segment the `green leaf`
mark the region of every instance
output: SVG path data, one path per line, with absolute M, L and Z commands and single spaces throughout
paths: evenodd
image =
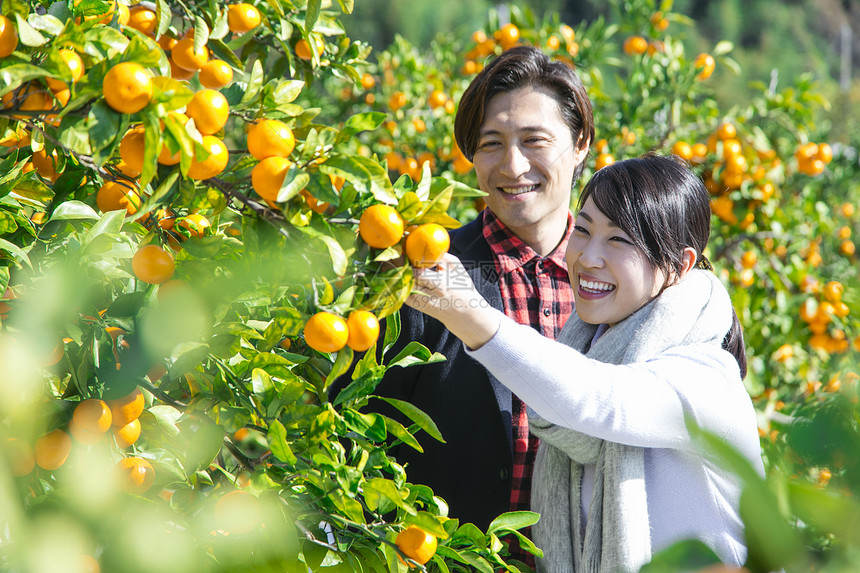
M 493 569 L 487 561 L 482 557 L 473 553 L 464 551 L 460 553 L 464 560 L 470 565 L 474 567 L 479 571 L 483 573 L 494 573 Z
M 522 529 L 533 525 L 539 521 L 540 514 L 528 511 L 516 511 L 502 514 L 493 520 L 487 529 L 487 533 L 495 533 L 501 530 L 509 531 Z
M 349 260 L 347 255 L 343 248 L 334 238 L 311 227 L 297 227 L 302 233 L 320 240 L 324 243 L 328 250 L 331 261 L 333 271 L 339 276 L 344 276 L 347 271 Z
M 320 14 L 321 4 L 321 0 L 308 0 L 307 5 L 307 9 L 305 17 L 305 28 L 308 33 L 312 32 Z
M 29 47 L 36 47 L 44 45 L 48 40 L 34 28 L 19 14 L 15 12 L 15 16 L 17 25 L 17 33 L 20 43 Z
M 423 453 L 423 449 L 417 440 L 403 425 L 396 421 L 387 417 L 384 417 L 386 428 L 386 430 L 396 438 L 417 451 Z
M 274 389 L 274 387 L 270 375 L 265 371 L 255 367 L 252 371 L 252 385 L 255 395 L 264 403 L 268 403 L 271 399 Z
M 50 219 L 51 221 L 58 220 L 65 220 L 88 219 L 98 220 L 100 216 L 93 208 L 86 204 L 79 201 L 72 200 L 61 203 L 53 212 Z
M 405 367 L 409 366 L 430 364 L 447 360 L 444 356 L 439 353 L 433 353 L 422 344 L 416 341 L 411 341 L 386 365 L 390 368 L 396 366 Z
M 383 345 L 383 356 L 387 353 L 399 337 L 401 330 L 401 321 L 399 312 L 395 312 L 387 316 L 386 319 L 385 331 Z
M 240 102 L 240 104 L 247 104 L 257 97 L 262 87 L 265 78 L 262 65 L 259 59 L 255 59 L 252 64 L 248 78 L 247 86 Z
M 271 421 L 267 434 L 267 441 L 273 455 L 279 460 L 293 466 L 297 463 L 297 459 L 287 441 L 287 432 L 284 426 L 278 419 Z
M 24 250 L 5 239 L 0 238 L 0 251 L 4 251 L 8 253 L 19 262 L 26 263 L 28 267 L 32 268 L 32 265 L 27 254 Z
M 377 368 L 364 373 L 340 391 L 333 402 L 335 406 L 346 403 L 350 403 L 363 398 L 371 393 L 376 387 L 381 379 L 384 372 L 384 368 Z
M 381 442 L 385 440 L 387 435 L 385 418 L 379 414 L 371 413 L 361 413 L 346 407 L 341 413 L 348 427 L 362 436 L 370 440 L 377 442 Z
M 722 562 L 714 551 L 701 541 L 697 540 L 686 540 L 674 544 L 667 548 L 655 554 L 652 558 L 651 562 L 642 567 L 640 573 L 675 573 L 679 571 L 690 571 L 697 570 Z
M 413 422 L 439 442 L 446 443 L 436 425 L 428 415 L 416 406 L 408 402 L 388 397 L 374 396 L 384 401 L 393 406 L 406 416 Z
M 19 227 L 14 217 L 9 213 L 4 210 L 0 210 L 0 234 L 5 234 L 12 233 Z
M 106 213 L 91 227 L 82 240 L 82 247 L 84 248 L 96 238 L 103 234 L 114 235 L 119 233 L 123 225 L 126 214 L 126 210 L 119 210 L 115 211 L 110 211 Z
M 29 64 L 15 64 L 0 68 L 0 95 L 3 95 L 14 90 L 24 83 L 37 78 L 45 76 L 45 71 L 39 67 Z
M 347 346 L 337 352 L 337 356 L 335 362 L 326 378 L 324 385 L 324 389 L 328 388 L 336 379 L 348 372 L 353 359 L 354 353 L 352 349 Z
M 415 525 L 427 532 L 432 534 L 441 539 L 447 539 L 448 533 L 440 522 L 438 517 L 426 511 L 420 511 L 416 513 L 405 517 L 403 522 L 410 524 Z
M 356 134 L 362 131 L 371 131 L 377 129 L 385 121 L 387 114 L 380 112 L 364 112 L 355 114 L 348 118 L 336 139 L 336 144 L 342 143 L 349 140 Z

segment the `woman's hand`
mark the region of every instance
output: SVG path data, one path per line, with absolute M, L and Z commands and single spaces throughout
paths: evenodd
M 407 305 L 440 321 L 469 348 L 476 349 L 482 346 L 494 336 L 499 327 L 500 313 L 491 307 L 475 288 L 473 282 L 458 258 L 450 254 L 445 254 L 433 268 L 424 269 L 414 268 L 414 289 L 406 301 Z

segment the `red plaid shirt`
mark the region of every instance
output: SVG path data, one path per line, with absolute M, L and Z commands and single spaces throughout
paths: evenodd
M 568 214 L 568 224 L 565 236 L 555 250 L 546 257 L 542 257 L 510 231 L 488 208 L 483 213 L 483 233 L 489 244 L 494 257 L 505 314 L 520 324 L 530 325 L 546 337 L 555 339 L 574 307 L 573 294 L 564 257 L 572 226 L 573 216 Z M 525 404 L 517 397 L 512 394 L 513 469 L 510 511 L 530 510 L 530 494 L 532 470 L 539 440 L 529 432 Z M 511 547 L 513 556 L 533 567 L 533 558 L 531 554 L 518 550 L 515 544 Z

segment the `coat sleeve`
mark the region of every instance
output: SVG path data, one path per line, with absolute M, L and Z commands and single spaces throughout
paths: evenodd
M 468 352 L 546 421 L 602 439 L 633 446 L 690 450 L 696 448 L 686 422 L 688 416 L 700 427 L 724 437 L 734 435 L 739 427 L 747 430 L 756 428 L 754 410 L 740 378 L 736 361 L 727 351 L 707 345 L 693 345 L 674 348 L 652 359 L 634 364 L 612 365 L 590 359 L 568 346 L 545 338 L 531 329 L 503 319 L 502 325 L 494 338 L 480 349 Z

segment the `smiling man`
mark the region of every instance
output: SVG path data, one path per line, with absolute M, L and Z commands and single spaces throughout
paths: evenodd
M 464 155 L 473 161 L 481 191 L 485 191 L 487 208 L 474 220 L 451 233 L 451 252 L 461 259 L 478 290 L 488 302 L 521 324 L 529 325 L 553 339 L 573 309 L 573 296 L 564 257 L 572 225 L 570 209 L 572 187 L 581 173 L 594 133 L 591 103 L 578 76 L 567 64 L 551 60 L 535 47 L 521 46 L 506 51 L 486 65 L 462 95 L 455 121 L 455 137 Z M 439 322 L 405 306 L 401 311 L 402 332 L 394 353 L 414 339 L 447 357 L 445 362 L 425 366 L 390 369 L 374 393 L 410 401 L 432 416 L 447 443 L 422 438 L 423 454 L 402 446 L 394 455 L 406 466 L 410 482 L 427 484 L 450 504 L 450 516 L 486 528 L 493 518 L 506 511 L 529 509 L 529 489 L 537 439 L 529 435 L 525 406 L 478 363 L 464 354 L 462 343 Z M 530 555 L 520 554 L 519 558 L 531 564 Z

